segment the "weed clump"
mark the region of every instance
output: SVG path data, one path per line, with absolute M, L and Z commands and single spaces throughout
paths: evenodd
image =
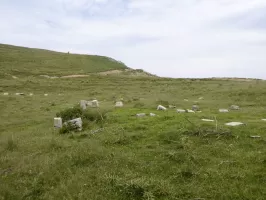
M 83 129 L 85 129 L 89 128 L 91 124 L 97 124 L 101 123 L 101 126 L 103 126 L 103 123 L 107 117 L 107 115 L 108 111 L 106 110 L 92 109 L 90 109 L 84 110 L 77 106 L 76 107 L 70 108 L 68 108 L 57 113 L 56 115 L 57 117 L 61 117 L 64 124 L 62 128 L 59 130 L 60 134 L 63 134 L 75 131 L 79 129 L 79 128 L 76 124 L 70 123 L 68 121 L 76 118 L 80 118 L 82 119 Z

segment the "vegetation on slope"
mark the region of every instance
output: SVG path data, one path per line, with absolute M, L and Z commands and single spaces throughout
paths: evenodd
M 42 79 L 35 77 L 26 77 L 18 79 L 0 79 L 0 93 L 9 92 L 9 96 L 0 95 L 0 199 L 84 199 L 103 200 L 107 199 L 124 200 L 157 200 L 224 199 L 245 200 L 264 200 L 266 195 L 265 185 L 266 149 L 265 133 L 266 125 L 261 119 L 266 117 L 265 109 L 266 105 L 266 81 L 202 80 L 166 79 L 132 77 L 92 76 L 88 78 L 72 79 Z M 103 124 L 90 122 L 83 132 L 61 135 L 53 127 L 53 118 L 59 112 L 77 105 L 81 99 L 89 100 L 94 98 L 98 99 L 100 103 L 100 110 L 109 109 Z M 197 101 L 203 113 L 191 113 L 179 114 L 173 109 L 163 112 L 155 111 L 158 103 L 175 105 L 179 108 L 190 108 Z M 218 108 L 226 108 L 235 103 L 240 106 L 241 110 L 227 113 L 218 113 Z M 239 127 L 225 127 L 224 123 L 231 121 L 241 121 L 248 125 Z M 124 98 L 125 108 L 114 109 L 114 100 Z M 135 118 L 136 113 L 157 113 L 156 117 Z M 201 122 L 202 118 L 214 118 L 218 120 L 218 126 L 211 122 Z M 15 96 L 14 92 L 24 92 L 26 96 Z M 258 134 L 261 138 L 254 139 L 249 136 Z M 35 96 L 28 96 L 31 91 Z M 204 100 L 198 100 L 203 95 Z
M 63 53 L 55 52 L 46 50 L 27 48 L 0 44 L 0 74 L 2 77 L 7 74 L 10 74 L 14 76 L 21 75 L 27 76 L 34 75 L 47 75 L 56 76 L 78 74 L 84 74 L 100 72 L 111 70 L 124 70 L 128 68 L 122 63 L 113 59 L 107 57 L 91 55 L 83 55 Z

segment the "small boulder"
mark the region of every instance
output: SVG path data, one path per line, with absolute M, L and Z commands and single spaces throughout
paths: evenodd
M 62 128 L 62 118 L 54 118 L 54 127 L 57 128 Z
M 249 136 L 252 138 L 256 139 L 257 138 L 261 138 L 261 136 Z
M 138 117 L 145 117 L 147 115 L 144 113 L 140 113 L 135 115 Z
M 208 119 L 202 119 L 202 121 L 209 122 L 214 122 L 214 120 Z
M 177 113 L 185 113 L 186 111 L 187 110 L 181 109 L 177 109 Z
M 231 105 L 230 108 L 230 110 L 239 110 L 241 108 L 239 106 L 235 105 Z
M 87 105 L 87 101 L 85 100 L 81 100 L 80 102 L 80 106 L 84 111 L 86 109 Z
M 22 93 L 16 93 L 17 96 L 24 96 L 26 94 Z
M 204 97 L 199 97 L 199 100 L 204 100 Z
M 192 108 L 193 111 L 199 111 L 200 110 L 198 105 L 193 105 Z
M 92 102 L 91 100 L 92 106 L 93 107 L 97 107 L 95 108 L 99 107 L 99 103 L 98 100 L 93 100 Z
M 115 107 L 123 107 L 123 102 L 122 101 L 118 101 L 117 103 L 116 101 Z
M 170 109 L 176 108 L 176 106 L 170 105 L 169 106 Z
M 86 106 L 92 107 L 92 101 L 86 101 Z
M 10 94 L 8 93 L 3 93 L 4 96 L 8 96 Z
M 230 111 L 227 109 L 219 109 L 219 112 L 222 113 L 228 113 Z
M 228 122 L 230 123 L 226 123 L 225 125 L 230 126 L 235 126 L 246 125 L 244 123 L 240 122 Z
M 164 111 L 168 109 L 161 105 L 158 105 L 157 110 L 163 110 Z
M 70 120 L 66 123 L 63 124 L 67 125 L 69 123 L 74 126 L 78 128 L 77 129 L 81 131 L 82 129 L 82 119 L 81 118 L 77 118 L 75 119 Z
M 44 94 L 44 96 L 48 96 L 48 94 Z
M 29 96 L 33 96 L 33 93 L 30 93 Z

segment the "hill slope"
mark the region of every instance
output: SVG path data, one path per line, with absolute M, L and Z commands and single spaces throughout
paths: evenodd
M 92 55 L 83 55 L 63 53 L 45 50 L 20 47 L 8 45 L 0 44 L 0 74 L 25 75 L 40 75 L 45 74 L 53 76 L 56 75 L 86 74 L 91 73 L 102 72 L 112 70 L 124 70 L 129 68 L 126 65 L 120 62 L 108 57 Z

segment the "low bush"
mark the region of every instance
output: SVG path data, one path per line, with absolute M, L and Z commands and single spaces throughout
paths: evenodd
M 77 118 L 81 118 L 82 120 L 83 125 L 83 129 L 86 129 L 92 126 L 89 125 L 93 123 L 91 122 L 97 123 L 101 122 L 101 126 L 102 126 L 104 121 L 107 117 L 108 110 L 101 110 L 94 108 L 84 110 L 77 106 L 76 107 L 70 108 L 68 108 L 57 113 L 56 115 L 57 117 L 61 117 L 64 124 L 62 128 L 59 130 L 60 134 L 63 134 L 75 131 L 77 131 L 79 127 L 71 123 L 66 123 L 64 122 L 68 122 L 70 120 Z

